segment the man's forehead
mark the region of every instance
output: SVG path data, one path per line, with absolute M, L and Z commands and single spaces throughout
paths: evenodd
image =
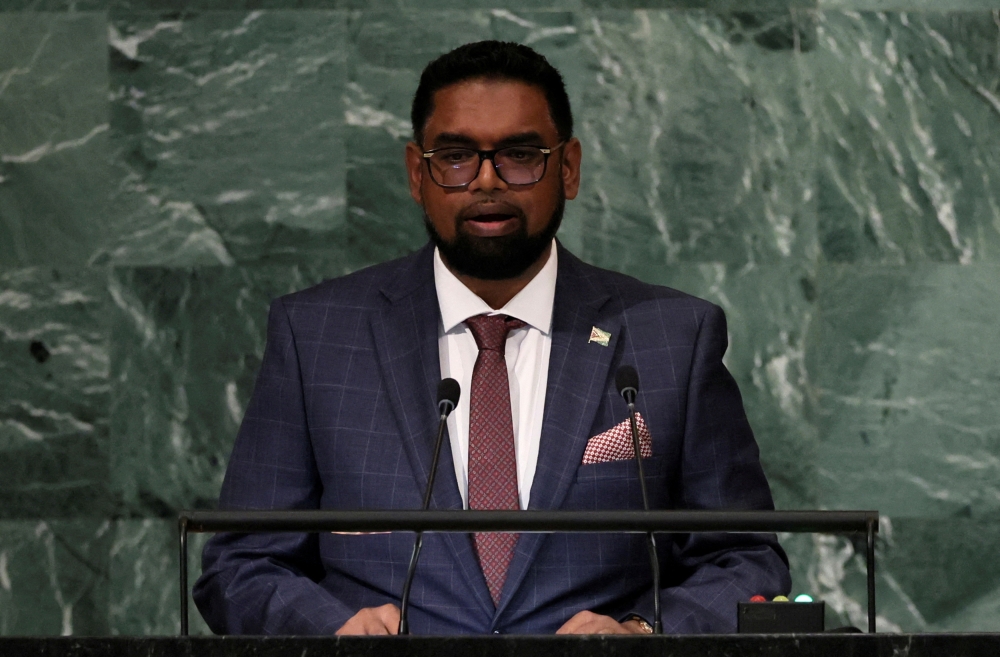
M 447 86 L 435 92 L 432 111 L 426 124 L 424 134 L 428 140 L 435 140 L 438 135 L 461 135 L 477 142 L 506 140 L 516 136 L 533 133 L 539 135 L 546 141 L 558 135 L 543 89 L 521 81 L 474 79 Z

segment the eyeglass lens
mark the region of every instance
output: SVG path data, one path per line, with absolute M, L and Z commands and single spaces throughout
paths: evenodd
M 544 173 L 546 156 L 538 147 L 511 147 L 496 151 L 492 159 L 497 175 L 506 183 L 516 185 L 531 184 L 539 181 Z M 430 166 L 435 182 L 445 186 L 463 186 L 472 182 L 479 174 L 481 166 L 481 158 L 475 150 L 455 148 L 435 151 L 429 159 Z

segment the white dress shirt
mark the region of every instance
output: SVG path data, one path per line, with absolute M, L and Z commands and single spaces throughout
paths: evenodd
M 511 331 L 508 335 L 505 352 L 509 381 L 520 506 L 523 510 L 528 507 L 530 491 L 536 467 L 542 426 L 551 342 L 551 326 L 557 271 L 556 247 L 554 240 L 548 260 L 539 273 L 513 298 L 501 309 L 495 311 L 448 270 L 436 248 L 434 256 L 434 278 L 442 321 L 439 331 L 439 353 L 442 378 L 452 377 L 461 385 L 461 394 L 457 408 L 448 419 L 448 429 L 457 480 L 465 508 L 468 508 L 468 456 L 471 379 L 478 352 L 474 337 L 464 322 L 467 318 L 481 314 L 509 315 L 525 322 L 525 327 Z

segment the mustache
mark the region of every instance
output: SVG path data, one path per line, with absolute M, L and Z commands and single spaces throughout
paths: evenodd
M 516 205 L 505 201 L 490 201 L 476 203 L 462 210 L 458 215 L 458 220 L 463 221 L 474 220 L 476 217 L 495 214 L 504 215 L 511 215 L 523 221 L 526 217 L 524 211 Z

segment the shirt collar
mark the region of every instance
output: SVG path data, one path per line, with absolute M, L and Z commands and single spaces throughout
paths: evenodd
M 434 253 L 434 279 L 444 332 L 449 333 L 470 317 L 481 314 L 501 314 L 517 318 L 546 335 L 550 332 L 557 274 L 557 249 L 554 239 L 547 262 L 531 281 L 501 309 L 495 310 L 463 284 L 445 265 L 436 247 Z

